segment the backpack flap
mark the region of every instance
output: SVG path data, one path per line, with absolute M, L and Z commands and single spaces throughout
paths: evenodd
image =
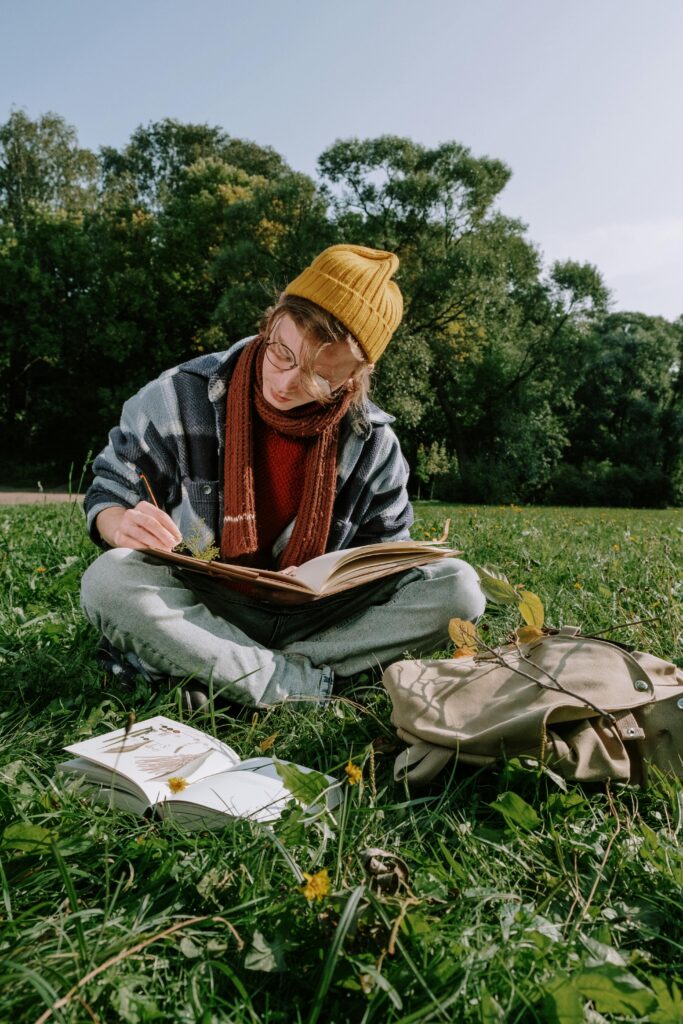
M 548 635 L 532 644 L 500 648 L 502 658 L 488 655 L 441 660 L 398 662 L 388 668 L 382 680 L 392 699 L 392 721 L 401 737 L 412 745 L 419 743 L 441 750 L 450 749 L 466 763 L 485 764 L 502 756 L 525 755 L 548 759 L 569 779 L 641 779 L 644 757 L 654 752 L 659 760 L 680 773 L 681 765 L 674 749 L 683 750 L 683 736 L 667 738 L 658 714 L 652 712 L 656 702 L 673 692 L 683 695 L 680 676 L 671 664 L 647 655 L 634 655 L 601 639 L 574 636 L 567 632 Z M 421 753 L 414 761 L 401 760 L 400 772 L 425 759 Z M 425 764 L 425 772 L 438 763 L 436 757 Z M 683 733 L 683 708 L 676 719 Z

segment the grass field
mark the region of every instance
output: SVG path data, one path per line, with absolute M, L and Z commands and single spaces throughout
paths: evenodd
M 53 771 L 63 744 L 123 725 L 128 713 L 179 715 L 178 692 L 152 693 L 141 680 L 134 691 L 119 692 L 93 661 L 96 637 L 78 610 L 78 577 L 97 552 L 87 540 L 77 506 L 12 507 L 0 510 L 0 816 L 0 1021 L 23 1021 L 333 1022 L 437 1021 L 510 1022 L 650 1021 L 666 1024 L 683 1020 L 683 793 L 680 783 L 661 777 L 645 792 L 630 786 L 563 786 L 547 773 L 513 760 L 496 772 L 455 769 L 426 791 L 412 794 L 392 782 L 392 762 L 400 747 L 389 723 L 389 700 L 373 679 L 363 679 L 325 710 L 293 706 L 215 716 L 216 732 L 245 757 L 274 736 L 274 753 L 341 776 L 349 759 L 363 771 L 358 785 L 344 784 L 344 800 L 336 821 L 305 826 L 294 809 L 271 831 L 243 820 L 230 823 L 221 833 L 190 833 L 91 805 L 73 783 L 55 782 Z M 433 536 L 451 516 L 451 540 L 476 564 L 493 564 L 542 598 L 549 624 L 580 624 L 589 633 L 618 625 L 613 637 L 668 658 L 681 659 L 683 518 L 674 511 L 446 507 L 425 502 L 418 506 L 414 537 Z M 380 888 L 367 871 L 363 850 L 377 846 L 402 859 L 407 869 L 395 892 Z M 482 629 L 495 642 L 520 622 L 512 608 L 488 608 Z M 326 869 L 330 891 L 319 900 L 301 891 L 301 872 L 314 876 Z

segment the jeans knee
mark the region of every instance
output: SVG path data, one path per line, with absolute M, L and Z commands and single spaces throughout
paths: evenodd
M 124 558 L 133 553 L 127 548 L 114 548 L 103 553 L 86 569 L 81 580 L 80 601 L 83 612 L 91 622 L 98 624 L 100 617 L 112 600 L 116 600 L 116 596 L 120 591 L 120 583 L 125 569 Z
M 481 588 L 477 572 L 470 564 L 461 559 L 445 558 L 424 568 L 430 571 L 432 578 L 439 581 L 446 590 L 450 616 L 475 621 L 479 619 L 485 610 L 486 598 Z

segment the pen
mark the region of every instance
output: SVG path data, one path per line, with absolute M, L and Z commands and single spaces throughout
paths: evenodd
M 149 498 L 155 507 L 159 508 L 160 507 L 156 499 L 153 491 L 147 477 L 144 473 L 139 471 L 138 474 L 139 477 L 142 481 L 148 493 Z

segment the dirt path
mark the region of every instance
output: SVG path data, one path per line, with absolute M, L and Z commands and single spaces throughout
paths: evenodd
M 40 491 L 22 490 L 0 486 L 0 505 L 37 504 L 43 504 L 59 502 L 82 502 L 83 494 L 70 494 L 67 489 L 51 489 Z

